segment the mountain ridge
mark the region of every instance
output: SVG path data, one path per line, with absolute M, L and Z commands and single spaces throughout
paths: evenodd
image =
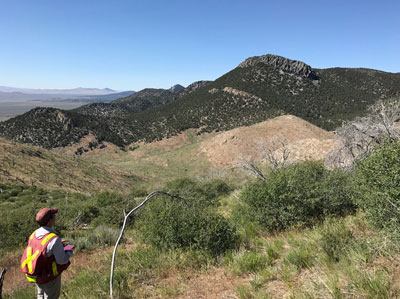
M 189 128 L 199 129 L 197 133 L 229 130 L 241 126 L 254 124 L 283 114 L 292 114 L 327 130 L 333 130 L 344 122 L 365 114 L 368 106 L 379 100 L 400 95 L 400 74 L 396 74 L 364 69 L 335 68 L 325 69 L 313 69 L 305 63 L 274 55 L 265 55 L 257 58 L 252 57 L 243 61 L 239 66 L 212 82 L 200 83 L 189 93 L 178 97 L 171 96 L 166 100 L 161 98 L 161 94 L 174 95 L 168 90 L 147 89 L 104 106 L 114 108 L 121 107 L 121 103 L 136 103 L 132 99 L 142 98 L 144 111 L 123 111 L 113 114 L 102 113 L 103 106 L 97 112 L 89 108 L 87 114 L 78 111 L 62 112 L 70 121 L 70 125 L 63 131 L 53 114 L 51 117 L 27 115 L 0 123 L 0 134 L 8 138 L 39 145 L 44 142 L 44 146 L 50 148 L 72 144 L 90 132 L 102 140 L 108 141 L 122 147 L 130 143 L 140 141 L 149 142 L 176 135 Z M 154 92 L 156 105 L 146 107 L 146 99 Z M 48 136 L 41 137 L 37 135 L 39 131 Z M 51 133 L 54 128 L 58 133 Z M 31 122 L 21 121 L 25 118 Z

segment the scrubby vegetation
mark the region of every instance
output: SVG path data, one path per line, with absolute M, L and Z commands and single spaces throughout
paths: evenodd
M 231 291 L 240 298 L 281 298 L 288 295 L 297 298 L 395 298 L 400 296 L 400 288 L 396 282 L 400 245 L 399 224 L 399 185 L 400 141 L 388 141 L 365 159 L 358 162 L 354 171 L 328 170 L 320 162 L 306 162 L 279 168 L 266 173 L 266 180 L 249 182 L 242 190 L 219 179 L 202 182 L 186 179 L 173 180 L 162 189 L 179 196 L 185 200 L 160 196 L 151 201 L 131 219 L 122 245 L 118 254 L 115 276 L 116 296 L 120 298 L 185 297 L 193 283 L 204 283 L 204 278 L 223 269 L 224 276 L 218 276 L 218 282 L 229 281 L 236 289 Z M 114 243 L 123 218 L 122 209 L 130 210 L 148 193 L 137 189 L 128 196 L 105 192 L 91 196 L 10 184 L 0 184 L 1 262 L 6 261 L 11 250 L 21 250 L 29 234 L 35 227 L 33 216 L 38 209 L 45 206 L 58 206 L 57 228 L 77 246 L 75 258 L 99 254 L 92 264 L 71 266 L 81 269 L 63 283 L 63 291 L 68 298 L 93 298 L 106 297 L 108 293 L 109 268 L 111 256 L 110 247 Z M 6 298 L 25 298 L 33 295 L 34 288 L 27 287 L 6 291 Z
M 272 173 L 267 179 L 268 180 L 250 184 L 245 188 L 241 194 L 241 199 L 245 205 L 238 206 L 236 211 L 237 217 L 246 217 L 256 222 L 262 227 L 268 231 L 280 231 L 298 225 L 310 226 L 324 219 L 328 216 L 342 216 L 356 212 L 356 207 L 354 200 L 353 181 L 350 174 L 339 170 L 328 170 L 319 162 L 305 162 L 278 169 Z
M 385 144 L 377 149 L 367 158 L 356 165 L 358 182 L 360 186 L 360 195 L 358 203 L 366 212 L 367 217 L 376 227 L 389 230 L 396 234 L 400 233 L 400 141 L 392 141 L 388 140 Z
M 259 63 L 251 66 L 236 68 L 212 82 L 180 97 L 166 90 L 144 90 L 129 97 L 110 104 L 96 104 L 89 109 L 84 107 L 75 111 L 65 111 L 47 108 L 36 109 L 0 124 L 0 135 L 22 142 L 50 148 L 72 144 L 90 132 L 96 136 L 99 141 L 107 141 L 122 147 L 136 141 L 145 141 L 149 142 L 172 136 L 192 127 L 202 132 L 209 132 L 227 130 L 246 125 L 251 125 L 284 114 L 292 114 L 328 130 L 334 129 L 345 121 L 365 114 L 368 107 L 380 99 L 399 96 L 400 76 L 396 74 L 364 69 L 333 68 L 314 70 L 320 81 L 318 85 L 310 79 L 280 69 L 272 65 Z
M 226 194 L 230 188 L 222 182 L 216 181 L 202 185 L 197 184 L 194 182 L 186 179 L 173 182 L 170 185 L 173 194 L 186 194 L 185 201 L 165 198 L 160 200 L 149 203 L 142 213 L 138 226 L 144 240 L 157 247 L 166 249 L 185 248 L 189 248 L 197 250 L 203 250 L 212 255 L 217 256 L 234 247 L 237 239 L 235 228 L 222 215 L 218 214 L 216 208 L 219 204 L 218 200 L 220 196 Z

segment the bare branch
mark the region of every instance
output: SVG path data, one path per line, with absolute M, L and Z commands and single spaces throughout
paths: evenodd
M 266 142 L 264 141 L 259 142 L 259 146 L 261 154 L 264 159 L 269 162 L 273 169 L 276 169 L 287 165 L 289 157 L 290 157 L 291 153 L 290 149 L 289 149 L 287 140 L 283 137 L 273 137 Z
M 0 299 L 2 298 L 2 291 L 3 283 L 5 276 L 5 275 L 7 271 L 7 267 L 5 267 L 2 271 L 0 275 Z
M 244 168 L 249 171 L 257 177 L 262 180 L 265 180 L 265 177 L 260 169 L 257 167 L 253 158 L 247 159 L 242 156 L 239 158 L 239 162 L 240 166 Z
M 176 195 L 173 195 L 167 192 L 161 191 L 153 191 L 137 206 L 131 210 L 126 214 L 125 210 L 123 210 L 124 218 L 123 225 L 121 229 L 120 234 L 118 238 L 114 247 L 112 258 L 111 268 L 110 281 L 110 298 L 113 299 L 113 282 L 114 272 L 115 258 L 117 250 L 119 243 L 123 236 L 127 220 L 130 215 L 140 208 L 149 200 L 153 197 L 161 194 L 169 196 L 172 198 L 183 200 L 186 205 L 186 201 L 182 198 Z

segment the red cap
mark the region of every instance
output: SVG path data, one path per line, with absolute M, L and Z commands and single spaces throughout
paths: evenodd
M 48 223 L 52 216 L 58 212 L 58 209 L 56 208 L 43 208 L 37 213 L 36 218 L 36 220 L 39 225 L 44 225 Z

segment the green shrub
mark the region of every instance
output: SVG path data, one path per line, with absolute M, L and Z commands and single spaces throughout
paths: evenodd
M 122 209 L 128 209 L 136 204 L 133 200 L 129 201 L 121 196 L 116 194 L 104 192 L 90 197 L 77 193 L 69 193 L 62 191 L 49 191 L 33 186 L 27 186 L 8 184 L 0 184 L 0 226 L 3 228 L 0 231 L 0 248 L 10 250 L 18 246 L 26 246 L 28 237 L 38 226 L 35 220 L 36 213 L 43 207 L 59 207 L 59 212 L 57 215 L 55 228 L 58 232 L 63 233 L 63 231 L 75 228 L 85 224 L 94 227 L 101 224 L 118 225 L 123 221 L 123 216 Z M 91 242 L 82 239 L 77 243 L 81 243 L 81 248 L 92 248 Z M 135 219 L 131 218 L 128 220 L 132 221 Z
M 320 188 L 322 195 L 322 201 L 318 204 L 320 204 L 321 213 L 324 217 L 329 216 L 343 216 L 354 213 L 357 208 L 355 197 L 355 190 L 356 184 L 353 173 L 338 169 L 332 170 L 325 170 L 324 173 Z
M 387 229 L 390 231 L 400 233 L 400 141 L 395 142 L 389 142 L 378 148 L 368 157 L 356 165 L 356 170 L 359 187 L 359 205 L 365 210 L 367 218 L 372 224 L 379 228 Z
M 92 250 L 100 246 L 105 247 L 109 246 L 114 245 L 119 235 L 119 230 L 115 229 L 102 225 L 97 227 L 91 232 L 87 235 L 76 238 L 70 240 L 70 243 L 74 243 L 76 251 L 87 250 Z
M 209 182 L 201 184 L 185 177 L 184 179 L 180 179 L 174 180 L 168 183 L 167 186 L 168 191 L 173 194 L 179 194 L 193 205 L 199 206 L 202 208 L 213 206 L 219 206 L 220 202 L 219 200 L 221 196 L 225 195 L 232 191 L 231 187 L 221 180 L 213 180 Z
M 174 184 L 174 188 L 183 188 L 185 195 L 185 202 L 165 196 L 161 196 L 148 203 L 142 211 L 139 218 L 138 229 L 145 241 L 159 248 L 191 248 L 197 250 L 204 250 L 214 255 L 218 255 L 235 246 L 237 238 L 235 228 L 222 216 L 217 213 L 214 207 L 219 202 L 215 199 L 202 196 L 204 190 L 187 180 L 183 180 Z M 196 195 L 199 195 L 199 202 Z
M 234 215 L 244 216 L 257 222 L 264 228 L 270 231 L 278 231 L 283 230 L 295 225 L 310 225 L 323 219 L 329 215 L 342 215 L 356 211 L 353 201 L 353 191 L 351 178 L 345 173 L 338 170 L 332 171 L 326 170 L 320 162 L 304 162 L 284 168 L 277 169 L 270 174 L 266 181 L 254 183 L 246 187 L 240 195 L 241 200 L 246 204 L 244 207 L 239 205 Z
M 36 229 L 39 228 L 35 220 L 35 216 L 37 212 L 40 208 L 38 203 L 33 202 L 29 204 L 22 207 L 10 210 L 6 212 L 1 212 L 0 223 L 1 228 L 0 233 L 0 247 L 5 248 L 11 248 L 19 246 L 26 246 L 29 235 Z

